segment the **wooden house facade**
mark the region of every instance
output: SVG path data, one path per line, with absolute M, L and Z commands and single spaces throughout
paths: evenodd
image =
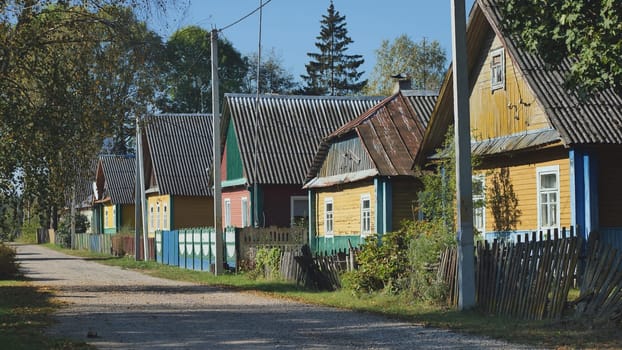
M 99 157 L 95 178 L 95 199 L 93 203 L 93 208 L 92 231 L 95 233 L 114 234 L 122 232 L 133 232 L 135 228 L 135 197 L 134 193 L 135 189 L 135 168 L 136 166 L 135 157 L 131 156 L 104 155 Z
M 251 226 L 264 227 L 275 226 L 280 227 L 307 226 L 309 209 L 307 193 L 302 186 L 314 155 L 322 138 L 340 126 L 354 119 L 381 100 L 375 97 L 350 97 L 263 95 L 225 94 L 223 113 L 223 126 L 221 167 L 222 171 L 223 225 L 239 227 Z
M 358 246 L 368 235 L 375 234 L 380 236 L 397 228 L 402 220 L 413 220 L 416 197 L 422 185 L 415 177 L 413 163 L 423 138 L 423 134 L 436 99 L 436 94 L 419 92 L 411 90 L 401 90 L 338 129 L 323 140 L 312 164 L 305 186 L 309 191 L 310 214 L 310 242 L 315 251 L 333 251 L 347 249 L 349 245 Z
M 210 172 L 213 168 L 212 155 L 213 150 L 212 143 L 212 116 L 205 114 L 166 114 L 162 115 L 151 115 L 144 118 L 143 151 L 145 182 L 147 202 L 147 220 L 149 237 L 153 237 L 156 230 L 171 230 L 185 228 L 214 226 L 213 191 L 210 182 Z
M 502 14 L 495 0 L 477 0 L 471 10 L 467 32 L 467 60 L 469 69 L 471 142 L 472 154 L 481 159 L 475 180 L 481 182 L 482 193 L 473 194 L 485 198 L 486 207 L 474 210 L 474 226 L 489 239 L 528 232 L 573 226 L 582 236 L 587 237 L 591 231 L 600 231 L 609 240 L 622 242 L 622 216 L 616 214 L 622 203 L 622 183 L 616 180 L 622 172 L 622 164 L 614 160 L 622 148 L 622 98 L 610 90 L 602 91 L 583 101 L 564 87 L 564 77 L 570 63 L 566 60 L 556 67 L 547 66 L 538 56 L 521 50 L 509 36 L 504 35 L 501 25 Z M 429 157 L 441 145 L 446 130 L 453 122 L 453 88 L 451 68 L 446 77 L 425 135 L 420 157 Z M 512 209 L 518 218 L 512 231 L 498 231 L 503 225 L 501 212 L 491 206 L 493 196 L 514 193 L 518 205 Z M 493 191 L 502 180 L 511 185 L 512 191 Z

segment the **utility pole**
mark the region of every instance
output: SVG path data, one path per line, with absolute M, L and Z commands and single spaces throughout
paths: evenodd
M 139 126 L 139 136 L 137 144 L 140 151 L 138 155 L 139 163 L 139 169 L 140 191 L 141 207 L 142 211 L 141 215 L 142 219 L 142 225 L 144 252 L 144 261 L 149 261 L 148 246 L 148 232 L 147 209 L 147 205 L 145 189 L 144 162 L 143 151 L 142 136 L 142 132 Z M 139 246 L 135 247 L 138 251 Z
M 140 255 L 139 248 L 140 244 L 141 216 L 141 183 L 139 173 L 141 165 L 139 159 L 141 151 L 140 149 L 139 140 L 141 136 L 140 131 L 139 121 L 139 117 L 137 113 L 135 120 L 136 128 L 136 138 L 135 145 L 136 149 L 135 168 L 135 236 L 134 240 L 135 248 L 135 260 L 138 261 L 140 260 Z
M 475 306 L 474 246 L 473 235 L 472 179 L 470 133 L 469 96 L 466 42 L 466 16 L 464 0 L 451 0 L 452 24 L 452 42 L 453 76 L 454 109 L 455 147 L 456 166 L 457 216 L 458 263 L 459 309 L 466 310 Z
M 212 79 L 212 101 L 213 129 L 213 169 L 214 189 L 213 193 L 214 197 L 214 218 L 215 240 L 216 250 L 214 254 L 215 260 L 214 275 L 221 275 L 223 272 L 223 253 L 222 214 L 221 177 L 220 154 L 220 130 L 219 95 L 218 62 L 218 43 L 217 45 L 218 31 L 212 28 L 211 35 L 211 57 Z

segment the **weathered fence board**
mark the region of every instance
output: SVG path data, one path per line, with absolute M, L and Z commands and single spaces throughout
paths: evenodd
M 259 248 L 271 248 L 278 247 L 283 251 L 300 250 L 303 245 L 307 244 L 308 232 L 305 228 L 280 228 L 274 227 L 262 228 L 246 227 L 238 230 L 239 238 L 239 251 L 241 259 L 247 259 L 249 251 Z
M 613 246 L 605 242 L 601 238 L 597 232 L 592 232 L 588 241 L 588 252 L 585 271 L 585 275 L 580 286 L 580 295 L 576 302 L 575 316 L 579 317 L 584 317 L 602 320 L 618 320 L 622 319 L 622 253 Z
M 487 242 L 478 242 L 476 250 L 476 300 L 479 307 L 484 311 L 518 318 L 529 319 L 560 318 L 564 309 L 569 290 L 574 281 L 576 267 L 580 249 L 579 238 L 564 229 L 560 234 L 556 231 L 538 235 L 534 232 L 531 236 L 525 235 L 523 240 L 519 236 L 517 243 L 501 243 L 495 240 L 491 245 Z M 604 278 L 592 278 L 591 281 L 604 281 Z

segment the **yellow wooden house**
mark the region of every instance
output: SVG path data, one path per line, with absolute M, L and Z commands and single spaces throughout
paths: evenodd
M 310 222 L 309 243 L 315 252 L 327 252 L 347 249 L 349 245 L 358 246 L 368 235 L 375 234 L 380 236 L 399 227 L 400 222 L 405 219 L 414 219 L 414 202 L 421 183 L 414 177 L 413 161 L 422 140 L 423 133 L 436 99 L 435 93 L 399 89 L 395 94 L 385 99 L 357 118 L 338 129 L 323 140 L 313 162 L 304 188 L 309 189 L 309 204 Z
M 135 189 L 135 168 L 136 166 L 135 157 L 130 156 L 104 155 L 99 157 L 96 173 L 95 182 L 95 196 L 93 208 L 93 232 L 97 233 L 114 234 L 124 232 L 129 233 L 133 233 L 135 226 L 135 197 L 134 193 Z
M 144 127 L 143 140 L 144 171 L 147 202 L 147 220 L 149 237 L 155 237 L 155 230 L 170 230 L 186 228 L 214 226 L 213 191 L 210 182 L 210 173 L 213 168 L 212 153 L 212 117 L 208 114 L 164 114 L 146 116 L 143 120 Z
M 474 197 L 489 203 L 492 196 L 501 192 L 493 192 L 493 178 L 507 180 L 516 196 L 518 220 L 513 230 L 502 232 L 496 229 L 500 225 L 490 205 L 474 210 L 474 226 L 488 238 L 506 237 L 538 230 L 558 229 L 571 226 L 584 237 L 597 230 L 610 240 L 622 242 L 622 216 L 617 213 L 622 204 L 622 163 L 616 160 L 622 149 L 622 99 L 611 90 L 603 91 L 584 101 L 564 88 L 564 76 L 568 66 L 566 61 L 557 67 L 546 66 L 538 56 L 522 51 L 514 41 L 503 33 L 501 12 L 494 0 L 476 0 L 470 13 L 467 31 L 467 56 L 470 92 L 470 117 L 472 154 L 480 158 L 482 164 L 476 171 L 475 181 L 480 182 L 481 193 L 474 191 Z M 451 68 L 447 74 L 424 138 L 418 161 L 431 156 L 442 143 L 446 131 L 453 122 L 453 92 Z

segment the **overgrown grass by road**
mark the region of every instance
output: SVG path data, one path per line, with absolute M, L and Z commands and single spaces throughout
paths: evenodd
M 39 289 L 22 280 L 1 280 L 0 285 L 0 348 L 6 349 L 25 350 L 52 349 L 94 349 L 85 343 L 66 340 L 52 339 L 43 333 L 44 329 L 52 322 L 51 313 L 60 306 L 52 301 L 52 293 L 47 290 Z
M 343 290 L 335 292 L 317 292 L 305 290 L 291 283 L 283 281 L 253 280 L 242 274 L 227 274 L 219 276 L 204 272 L 186 270 L 153 262 L 136 261 L 129 257 L 120 258 L 80 251 L 65 250 L 49 245 L 51 248 L 109 265 L 135 270 L 157 277 L 236 289 L 244 291 L 266 294 L 274 297 L 285 298 L 308 303 L 380 314 L 408 321 L 425 326 L 444 328 L 466 333 L 482 335 L 517 343 L 559 349 L 603 349 L 607 348 L 616 349 L 622 348 L 622 330 L 619 325 L 609 324 L 594 325 L 580 320 L 548 321 L 524 321 L 483 314 L 475 311 L 461 312 L 439 306 L 413 303 L 411 299 L 400 296 L 374 294 L 355 296 L 349 291 Z

